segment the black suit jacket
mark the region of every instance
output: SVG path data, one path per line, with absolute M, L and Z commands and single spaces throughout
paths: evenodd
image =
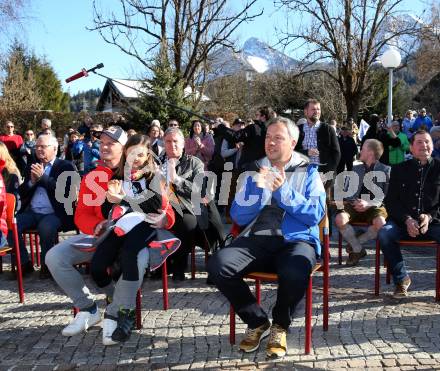
M 24 182 L 19 186 L 19 193 L 21 201 L 21 207 L 20 211 L 26 210 L 30 205 L 33 196 L 37 187 L 41 187 L 45 188 L 49 199 L 57 217 L 61 220 L 62 225 L 61 230 L 66 231 L 75 229 L 75 223 L 74 225 L 73 215 L 68 215 L 64 204 L 57 201 L 55 197 L 55 192 L 58 178 L 64 171 L 77 171 L 71 162 L 56 158 L 49 174 L 44 174 L 35 184 L 31 185 L 30 183 L 31 175 L 30 167 L 29 163 L 26 169 Z M 68 199 L 72 178 L 68 176 L 64 189 L 64 197 Z M 74 200 L 71 205 L 73 211 Z
M 330 171 L 335 171 L 340 160 L 341 156 L 339 144 L 335 131 L 328 124 L 321 122 L 319 127 L 317 131 L 317 145 L 319 152 L 320 162 L 319 171 L 324 173 Z M 298 142 L 295 148 L 295 150 L 306 155 L 307 157 L 307 150 L 303 149 L 302 144 L 305 136 L 304 132 L 303 125 L 298 126 L 300 132 Z
M 264 123 L 259 121 L 255 121 L 254 124 L 249 125 L 242 129 L 237 131 L 232 130 L 224 125 L 219 125 L 217 129 L 214 129 L 215 134 L 219 134 L 228 141 L 232 143 L 243 142 L 244 144 L 238 165 L 240 169 L 244 168 L 251 163 L 261 158 L 265 157 L 265 145 L 266 127 Z

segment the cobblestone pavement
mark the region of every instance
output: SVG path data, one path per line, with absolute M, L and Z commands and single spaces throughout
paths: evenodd
M 382 274 L 382 291 L 379 297 L 374 297 L 374 251 L 371 247 L 359 267 L 351 268 L 336 265 L 336 244 L 332 242 L 330 305 L 330 321 L 328 333 L 322 331 L 322 279 L 318 273 L 314 281 L 313 332 L 312 354 L 304 356 L 304 302 L 299 306 L 288 336 L 288 355 L 282 360 L 266 362 L 263 342 L 259 352 L 252 354 L 241 354 L 236 347 L 229 344 L 229 304 L 213 287 L 205 285 L 206 273 L 200 272 L 195 280 L 178 283 L 169 280 L 170 309 L 163 312 L 161 282 L 146 280 L 143 287 L 143 329 L 134 332 L 130 340 L 122 345 L 104 347 L 101 342 L 101 327 L 95 326 L 88 333 L 68 338 L 61 336 L 61 330 L 72 318 L 71 307 L 67 298 L 51 280 L 39 281 L 37 273 L 25 280 L 25 304 L 19 304 L 15 281 L 6 280 L 7 271 L 0 276 L 0 370 L 41 370 L 96 369 L 100 370 L 123 369 L 174 369 L 290 369 L 356 369 L 423 370 L 440 369 L 440 307 L 434 300 L 435 268 L 435 255 L 431 249 L 404 249 L 413 282 L 408 299 L 398 301 L 391 298 L 392 286 L 386 286 Z M 265 308 L 269 311 L 276 294 L 276 285 L 263 285 L 262 301 Z M 197 260 L 199 271 L 204 270 L 203 255 L 199 249 Z M 237 340 L 244 332 L 245 326 L 237 319 Z M 104 304 L 104 295 L 97 295 L 101 311 Z

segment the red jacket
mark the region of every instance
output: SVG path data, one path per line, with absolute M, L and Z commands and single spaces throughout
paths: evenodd
M 98 162 L 97 168 L 88 173 L 82 180 L 80 187 L 77 207 L 75 211 L 74 220 L 76 225 L 81 232 L 93 236 L 96 225 L 107 218 L 102 214 L 102 206 L 106 199 L 106 192 L 108 188 L 108 182 L 113 178 L 113 171 L 109 168 L 103 165 L 102 162 Z M 166 214 L 167 223 L 164 228 L 169 229 L 173 226 L 175 219 L 174 211 L 164 193 L 162 196 L 162 209 Z
M 7 221 L 6 220 L 7 216 L 6 209 L 6 187 L 3 178 L 1 174 L 1 169 L 3 169 L 4 163 L 3 161 L 3 167 L 0 163 L 0 230 L 2 233 L 4 238 L 6 238 L 8 233 Z

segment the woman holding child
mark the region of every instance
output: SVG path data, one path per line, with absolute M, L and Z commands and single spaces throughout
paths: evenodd
M 113 276 L 109 270 L 117 260 L 120 266 L 124 296 L 116 318 L 108 314 L 104 315 L 103 334 L 103 345 L 111 345 L 128 339 L 134 326 L 135 320 L 135 300 L 137 291 L 143 278 L 143 272 L 138 271 L 137 257 L 140 250 L 145 249 L 156 235 L 156 229 L 151 225 L 157 218 L 158 214 L 167 216 L 163 228 L 168 229 L 174 224 L 174 213 L 165 195 L 164 184 L 155 164 L 151 153 L 150 140 L 146 135 L 136 134 L 128 138 L 124 148 L 120 164 L 109 183 L 103 208 L 109 210 L 109 224 L 115 223 L 107 232 L 103 231 L 106 235 L 98 245 L 91 261 L 91 273 L 94 280 L 111 301 L 113 290 Z M 121 298 L 117 299 L 121 304 Z

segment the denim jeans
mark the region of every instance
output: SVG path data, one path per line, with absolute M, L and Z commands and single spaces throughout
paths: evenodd
M 54 246 L 57 234 L 61 226 L 61 220 L 54 214 L 39 214 L 29 210 L 23 212 L 16 215 L 19 241 L 21 264 L 25 264 L 29 262 L 29 255 L 25 246 L 25 242 L 22 235 L 23 232 L 29 229 L 37 229 L 40 240 L 41 250 L 41 260 L 43 264 L 45 261 L 45 256 L 48 250 Z
M 250 272 L 257 271 L 276 272 L 278 276 L 278 289 L 276 302 L 272 312 L 273 322 L 287 330 L 291 322 L 291 314 L 304 295 L 308 285 L 311 271 L 316 262 L 315 249 L 310 245 L 302 241 L 294 242 L 286 242 L 283 237 L 271 236 L 251 236 L 239 238 L 228 247 L 220 250 L 212 256 L 208 263 L 208 273 L 210 278 L 229 301 L 240 318 L 251 328 L 259 327 L 268 321 L 268 316 L 257 302 L 248 285 L 244 282 L 243 277 Z
M 399 240 L 412 240 L 416 241 L 425 240 L 434 240 L 440 243 L 440 224 L 430 224 L 427 233 L 416 238 L 412 238 L 408 234 L 405 226 L 400 226 L 391 220 L 388 220 L 385 226 L 379 231 L 378 236 L 381 249 L 386 259 L 393 278 L 393 283 L 398 284 L 408 275 L 399 244 Z

